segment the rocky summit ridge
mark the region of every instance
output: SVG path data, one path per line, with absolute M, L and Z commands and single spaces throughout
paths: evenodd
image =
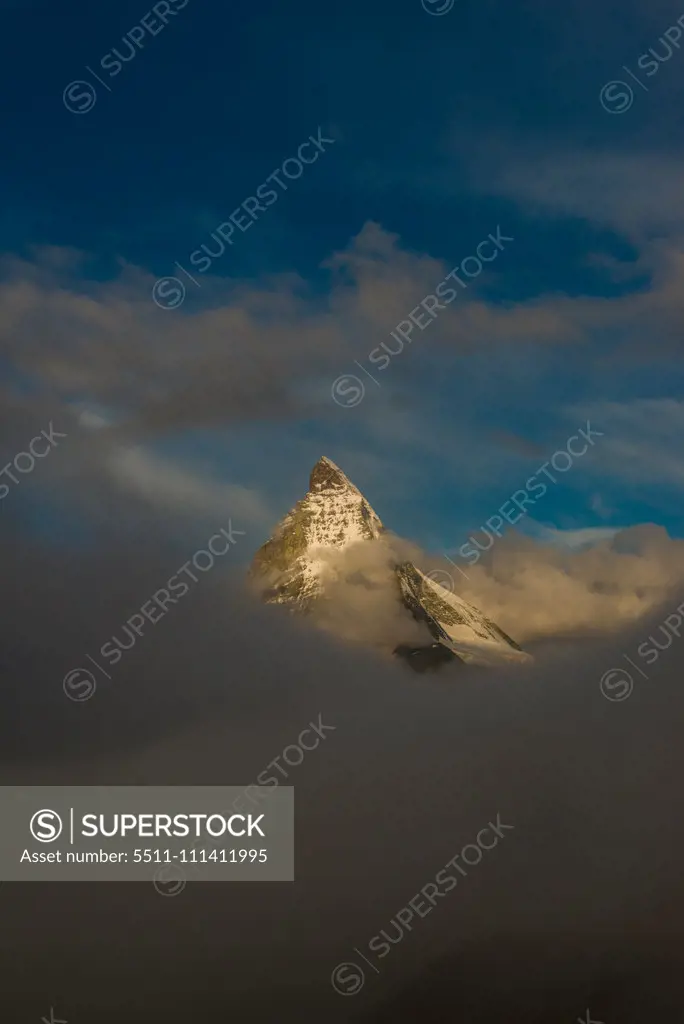
M 307 612 L 325 595 L 331 555 L 362 541 L 380 541 L 385 531 L 382 522 L 368 501 L 335 463 L 323 455 L 313 467 L 307 493 L 276 526 L 271 537 L 255 554 L 250 573 L 266 602 L 285 605 L 294 611 Z M 397 643 L 395 654 L 404 657 L 412 667 L 421 670 L 453 661 L 489 666 L 530 660 L 515 641 L 477 609 L 421 572 L 411 561 L 393 564 L 389 586 L 396 589 L 392 595 L 425 629 L 425 644 Z

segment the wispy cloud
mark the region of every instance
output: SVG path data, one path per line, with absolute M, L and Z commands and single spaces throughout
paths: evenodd
M 671 237 L 684 231 L 684 195 L 681 187 L 682 159 L 661 153 L 636 153 L 600 150 L 590 151 L 547 151 L 508 155 L 508 159 L 489 162 L 473 181 L 475 189 L 495 193 L 512 199 L 528 212 L 564 217 L 580 217 L 642 239 L 658 231 Z
M 684 430 L 684 403 L 670 398 L 657 399 L 639 399 L 623 402 L 602 402 L 575 409 L 577 416 L 586 414 L 601 420 L 606 434 L 602 451 L 596 454 L 601 475 L 628 484 L 633 490 L 644 490 L 656 485 L 666 489 L 680 491 L 684 488 L 684 457 L 681 452 L 680 439 Z
M 116 452 L 110 457 L 107 468 L 115 482 L 138 497 L 161 508 L 172 507 L 174 514 L 183 513 L 215 519 L 231 514 L 237 521 L 266 526 L 273 521 L 273 515 L 258 493 L 238 484 L 222 483 L 193 472 L 168 460 L 162 459 L 141 448 L 127 448 Z

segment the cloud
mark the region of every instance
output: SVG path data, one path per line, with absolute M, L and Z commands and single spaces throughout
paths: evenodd
M 416 1020 L 414 986 L 448 975 L 450 1006 L 490 1024 L 536 1009 L 533 1020 L 572 1019 L 584 1012 L 588 992 L 598 998 L 596 1018 L 636 1024 L 677 998 L 678 974 L 664 969 L 681 933 L 681 820 L 674 814 L 684 762 L 681 742 L 683 647 L 673 644 L 628 701 L 615 705 L 600 695 L 599 677 L 654 628 L 647 621 L 597 646 L 575 644 L 561 655 L 544 654 L 522 679 L 494 672 L 430 681 L 311 629 L 306 622 L 252 603 L 228 565 L 217 567 L 129 650 L 91 700 L 79 706 L 64 698 L 62 675 L 96 649 L 190 554 L 196 540 L 189 536 L 175 548 L 141 529 L 123 539 L 113 530 L 94 554 L 59 553 L 38 544 L 28 549 L 7 529 L 0 538 L 4 693 L 0 745 L 4 784 L 247 784 L 319 715 L 334 731 L 282 780 L 297 787 L 296 884 L 193 885 L 171 900 L 161 898 L 151 885 L 42 886 L 39 902 L 23 886 L 3 885 L 5 1005 L 15 1011 L 35 1000 L 39 1015 L 51 1005 L 113 1024 L 125 1009 L 133 1024 L 155 1019 L 213 1019 L 229 1005 L 257 1024 L 280 1017 L 315 1021 Z M 498 813 L 514 830 L 442 900 L 371 970 L 360 995 L 345 1000 L 334 992 L 329 979 L 335 965 L 369 952 L 368 943 Z M 423 1019 L 431 1020 L 433 998 L 426 992 Z M 509 965 L 504 976 L 490 968 L 503 960 Z M 569 593 L 561 588 L 554 598 L 561 607 Z M 59 921 L 60 927 L 40 931 L 46 920 Z M 634 580 L 648 576 L 635 565 Z
M 563 530 L 537 523 L 533 520 L 527 520 L 532 535 L 540 542 L 550 544 L 562 549 L 577 550 L 605 540 L 611 540 L 620 531 L 616 528 L 604 527 L 589 527 L 578 529 L 567 529 Z
M 584 151 L 573 150 L 549 152 L 528 153 L 489 163 L 484 174 L 479 173 L 475 188 L 496 192 L 514 200 L 527 212 L 563 217 L 584 218 L 626 234 L 639 242 L 657 234 L 673 237 L 684 233 L 684 199 L 681 188 L 682 158 L 670 154 L 622 152 L 605 150 Z
M 120 449 L 110 456 L 107 469 L 113 480 L 124 489 L 162 509 L 173 506 L 175 512 L 217 520 L 230 514 L 238 522 L 248 522 L 260 527 L 268 526 L 273 517 L 260 496 L 256 492 L 238 484 L 222 484 L 152 455 L 140 448 Z
M 402 562 L 416 557 L 417 547 L 387 532 L 378 540 L 357 543 L 342 549 L 322 549 L 311 554 L 322 563 L 323 598 L 312 607 L 311 621 L 321 628 L 344 640 L 370 646 L 390 656 L 398 644 L 426 645 L 433 643 L 433 638 L 425 626 L 416 622 L 401 601 L 395 566 Z
M 621 482 L 632 493 L 647 497 L 653 485 L 678 495 L 684 487 L 684 460 L 679 442 L 684 426 L 684 402 L 672 398 L 640 399 L 616 402 L 605 401 L 579 407 L 575 409 L 577 416 L 590 415 L 595 422 L 601 422 L 605 435 L 596 451 L 597 463 L 602 476 Z
M 643 525 L 618 531 L 569 531 L 570 545 L 542 544 L 512 532 L 498 541 L 491 554 L 472 566 L 464 564 L 467 580 L 445 561 L 433 559 L 426 562 L 430 569 L 439 567 L 452 575 L 454 588 L 464 598 L 477 606 L 519 642 L 530 645 L 542 639 L 609 634 L 629 627 L 684 590 L 684 541 L 670 538 L 664 528 L 654 525 Z M 551 540 L 559 539 L 553 530 Z M 563 541 L 565 532 L 557 531 Z
M 602 519 L 610 519 L 615 514 L 615 510 L 607 506 L 602 495 L 597 492 L 591 496 L 590 507 L 593 512 Z
M 54 402 L 81 401 L 113 411 L 119 430 L 137 436 L 242 421 L 331 415 L 328 384 L 321 392 L 316 383 L 333 379 L 357 357 L 364 358 L 452 269 L 432 257 L 403 250 L 396 236 L 369 222 L 344 250 L 332 255 L 324 266 L 330 275 L 328 292 L 314 295 L 300 279 L 290 274 L 257 282 L 209 281 L 212 307 L 160 311 L 150 299 L 151 276 L 125 264 L 117 278 L 107 282 L 88 280 L 70 252 L 60 261 L 54 251 L 36 261 L 6 260 L 0 294 L 1 351 L 17 373 Z M 475 284 L 436 319 L 430 345 L 435 353 L 480 351 L 483 346 L 586 342 L 596 330 L 622 332 L 626 341 L 642 340 L 646 327 L 652 340 L 651 356 L 660 341 L 663 345 L 682 324 L 684 258 L 674 247 L 652 245 L 643 255 L 653 279 L 652 287 L 639 293 L 615 298 L 544 296 L 499 306 L 480 299 Z M 396 374 L 410 372 L 397 360 Z
M 533 539 L 511 530 L 476 566 L 461 562 L 461 574 L 454 563 L 430 556 L 416 545 L 388 533 L 380 540 L 361 542 L 341 550 L 320 548 L 309 553 L 320 571 L 323 593 L 308 612 L 307 620 L 337 638 L 390 656 L 398 644 L 424 645 L 433 641 L 425 627 L 415 622 L 401 603 L 393 567 L 404 561 L 412 561 L 429 574 L 439 568 L 438 582 L 473 604 L 517 641 L 533 652 L 535 643 L 564 640 L 568 637 L 601 637 L 630 627 L 676 596 L 684 597 L 684 540 L 671 539 L 663 528 L 650 524 L 620 530 L 602 527 L 562 531 L 535 523 Z

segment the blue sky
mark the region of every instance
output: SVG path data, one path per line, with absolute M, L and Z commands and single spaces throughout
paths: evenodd
M 101 473 L 104 485 L 156 500 L 158 509 L 218 516 L 229 503 L 254 526 L 255 545 L 304 490 L 311 464 L 325 452 L 361 487 L 389 526 L 433 549 L 456 548 L 588 420 L 605 436 L 534 508 L 533 520 L 562 531 L 610 529 L 654 521 L 681 537 L 684 467 L 679 444 L 683 419 L 681 350 L 684 216 L 680 131 L 684 54 L 676 47 L 648 78 L 638 58 L 675 36 L 679 11 L 672 3 L 524 4 L 458 0 L 444 15 L 429 14 L 419 0 L 350 2 L 341 7 L 304 1 L 234 5 L 207 0 L 177 0 L 165 23 L 144 4 L 2 3 L 3 131 L 0 306 L 7 422 L 4 461 L 11 460 L 24 432 L 39 429 L 45 412 L 73 419 L 78 437 L 49 474 L 31 476 L 11 497 L 31 528 L 72 543 L 95 513 L 83 499 L 81 470 Z M 353 408 L 331 401 L 332 381 L 355 370 L 443 277 L 498 228 L 513 240 L 424 331 L 419 329 Z M 151 300 L 155 279 L 175 274 L 242 202 L 318 131 L 333 141 L 232 243 L 178 309 L 159 309 Z M 78 80 L 95 90 L 92 110 L 73 112 L 83 86 L 67 91 Z M 114 78 L 105 69 L 115 48 L 133 55 Z M 141 39 L 140 49 L 121 41 L 127 32 Z

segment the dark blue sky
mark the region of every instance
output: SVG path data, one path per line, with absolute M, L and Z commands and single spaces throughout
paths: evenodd
M 8 393 L 30 384 L 70 410 L 87 410 L 117 424 L 132 422 L 128 439 L 159 464 L 203 486 L 241 487 L 264 503 L 261 531 L 303 492 L 311 463 L 323 452 L 337 459 L 393 528 L 431 546 L 456 548 L 589 418 L 606 438 L 534 508 L 533 519 L 570 532 L 656 521 L 680 536 L 684 470 L 676 431 L 681 422 L 681 242 L 684 225 L 680 157 L 684 54 L 676 47 L 649 77 L 640 61 L 681 15 L 672 3 L 567 3 L 460 0 L 439 16 L 435 0 L 351 0 L 343 5 L 267 0 L 238 5 L 207 0 L 176 0 L 165 24 L 143 3 L 0 2 L 3 112 L 1 249 L 5 256 L 5 324 L 13 334 L 5 359 Z M 415 336 L 357 408 L 341 407 L 329 399 L 332 380 L 353 370 L 436 284 L 498 226 L 515 241 L 470 286 L 462 302 Z M 173 274 L 274 170 L 318 129 L 335 141 L 213 265 L 206 287 L 190 290 L 181 310 L 156 310 L 149 296 L 154 279 Z M 246 380 L 238 414 L 226 384 L 224 423 L 207 398 L 211 416 L 167 415 L 151 430 L 146 409 L 156 386 L 175 409 L 170 355 L 182 323 L 209 381 Z M 270 351 L 273 321 L 287 321 L 293 362 Z M 46 308 L 12 319 L 25 281 L 38 282 L 30 300 Z M 223 352 L 207 337 L 208 317 L 226 316 Z M 61 322 L 54 289 L 82 300 Z M 117 349 L 140 328 L 134 368 Z M 139 50 L 121 40 L 145 19 L 155 33 L 144 31 Z M 354 241 L 370 222 L 381 233 L 363 253 Z M 245 316 L 265 346 L 251 364 Z M 82 114 L 67 109 L 89 101 L 78 80 L 95 90 L 93 107 Z M 115 48 L 132 58 L 109 77 Z M 32 480 L 21 501 L 46 501 Z M 283 296 L 281 306 L 261 308 L 274 291 Z M 61 502 L 60 523 L 77 513 Z M 272 409 L 261 400 L 274 388 Z M 72 265 L 65 249 L 82 254 Z
M 370 217 L 399 234 L 407 245 L 450 260 L 506 207 L 489 195 L 474 201 L 469 187 L 487 141 L 508 152 L 517 147 L 629 146 L 650 133 L 654 105 L 633 109 L 627 119 L 608 118 L 597 101 L 598 87 L 650 38 L 635 18 L 631 38 L 623 16 L 618 27 L 608 12 L 572 4 L 557 12 L 542 2 L 510 5 L 462 0 L 445 17 L 428 16 L 418 0 L 346 3 L 343 10 L 305 0 L 286 5 L 274 1 L 238 6 L 188 0 L 155 36 L 148 33 L 137 55 L 112 79 L 98 65 L 114 49 L 151 8 L 132 1 L 83 9 L 83 5 L 14 4 L 4 13 L 3 94 L 9 99 L 2 175 L 8 201 L 4 223 L 6 245 L 70 244 L 110 259 L 120 257 L 162 270 L 202 225 L 213 226 L 320 123 L 340 141 L 334 159 L 269 216 L 268 229 L 245 238 L 231 265 L 230 272 L 254 274 L 294 267 L 310 272 L 332 251 L 345 245 L 358 226 Z M 546 254 L 527 290 L 566 285 L 567 266 L 596 236 L 582 225 L 566 225 L 560 246 L 557 224 L 551 227 L 556 243 L 551 259 L 544 231 L 527 239 L 530 255 Z M 94 81 L 85 66 L 98 70 L 111 92 L 97 83 L 96 107 L 85 116 L 67 115 L 61 93 L 72 80 Z

